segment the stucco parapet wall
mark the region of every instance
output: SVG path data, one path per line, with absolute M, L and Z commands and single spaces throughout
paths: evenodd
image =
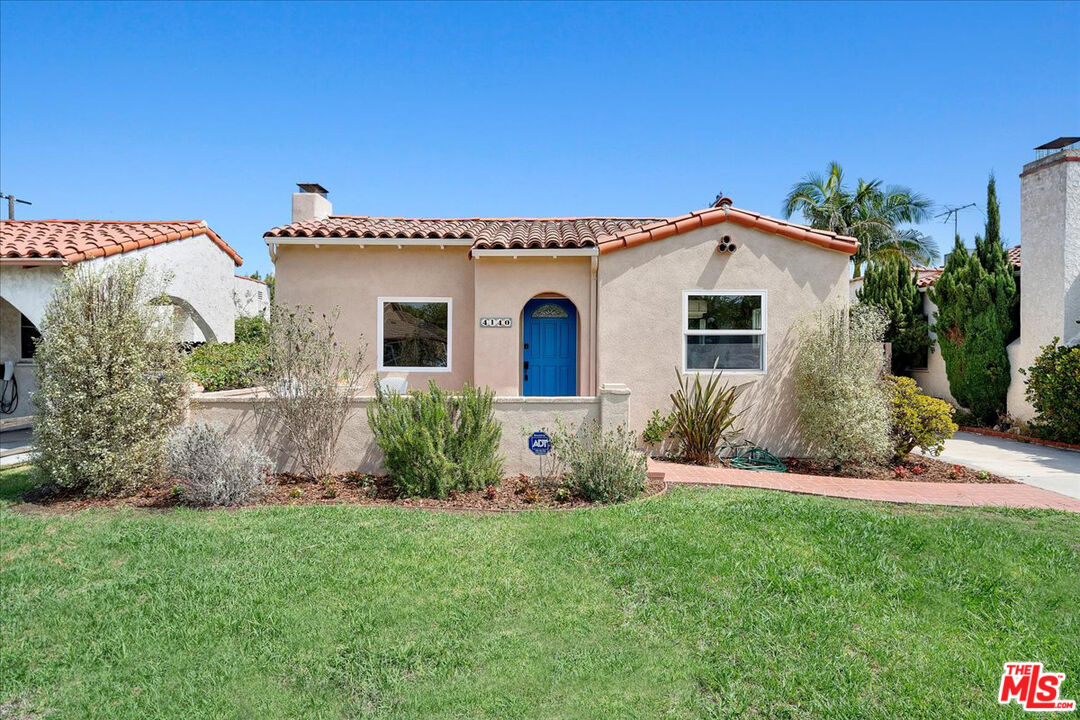
M 1058 164 L 1070 162 L 1080 162 L 1080 149 L 1068 149 L 1031 162 L 1024 165 L 1019 177 L 1024 177 Z
M 266 391 L 260 388 L 248 388 L 232 390 L 194 393 L 190 397 L 191 403 L 220 404 L 242 404 L 265 403 L 270 399 Z M 557 396 L 545 397 L 523 396 L 496 396 L 493 401 L 497 405 L 524 405 L 595 404 L 602 399 L 598 396 Z M 374 395 L 357 392 L 349 397 L 351 401 L 362 404 L 376 400 Z M 625 390 L 616 391 L 612 394 L 631 394 L 627 386 L 618 386 Z

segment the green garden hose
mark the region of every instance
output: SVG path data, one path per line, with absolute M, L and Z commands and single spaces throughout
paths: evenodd
M 787 467 L 780 459 L 766 450 L 753 446 L 736 455 L 729 461 L 732 468 L 757 471 L 778 472 L 787 472 Z

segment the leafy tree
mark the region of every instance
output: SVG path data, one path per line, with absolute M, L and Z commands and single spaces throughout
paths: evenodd
M 992 175 L 988 187 L 985 237 L 976 236 L 976 249 L 970 253 L 957 235 L 954 247 L 930 295 L 938 310 L 934 327 L 945 364 L 951 392 L 958 402 L 982 422 L 993 423 L 1005 408 L 1010 378 L 1010 367 L 1006 349 L 1013 324 L 1013 309 L 1017 299 L 1015 280 L 1000 237 L 999 214 L 994 180 Z
M 897 256 L 885 256 L 867 266 L 863 287 L 857 294 L 859 301 L 865 304 L 880 306 L 885 312 L 888 320 L 884 339 L 892 344 L 892 366 L 894 374 L 904 371 L 925 353 L 930 343 L 928 322 L 922 311 L 922 300 L 912 271 L 906 260 Z
M 860 241 L 860 248 L 853 258 L 855 276 L 861 275 L 863 267 L 869 260 L 892 254 L 904 257 L 912 264 L 929 264 L 937 259 L 938 252 L 933 239 L 912 228 L 900 229 L 903 224 L 923 222 L 928 219 L 933 202 L 922 195 L 902 186 L 882 186 L 882 181 L 859 179 L 854 190 L 844 185 L 843 170 L 837 162 L 831 162 L 825 175 L 811 172 L 792 187 L 784 202 L 783 215 L 788 219 L 797 211 L 811 227 L 854 237 Z

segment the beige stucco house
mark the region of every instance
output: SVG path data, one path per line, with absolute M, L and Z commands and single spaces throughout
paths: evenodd
M 724 198 L 709 208 L 673 218 L 392 218 L 334 215 L 323 187 L 304 184 L 293 197 L 293 223 L 268 230 L 264 236 L 276 265 L 276 304 L 311 306 L 322 313 L 339 309 L 339 335 L 365 344 L 372 368 L 385 378 L 400 378 L 414 388 L 432 381 L 449 390 L 471 383 L 492 388 L 500 398 L 582 398 L 621 392 L 629 396 L 628 422 L 639 431 L 653 410 L 667 411 L 678 374 L 709 373 L 719 367 L 729 383 L 745 386 L 740 419 L 748 438 L 781 454 L 802 450 L 792 403 L 792 339 L 798 319 L 831 301 L 844 301 L 848 291 L 849 260 L 857 245 L 855 240 L 739 209 Z

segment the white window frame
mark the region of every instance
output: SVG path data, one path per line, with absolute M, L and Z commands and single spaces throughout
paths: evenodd
M 452 371 L 452 352 L 453 302 L 451 297 L 377 297 L 377 364 L 379 372 L 395 373 L 410 372 L 439 373 L 448 373 Z M 384 367 L 384 334 L 385 304 L 390 303 L 447 303 L 447 358 L 445 367 Z
M 767 300 L 767 291 L 762 289 L 746 290 L 687 290 L 683 291 L 681 321 L 682 335 L 682 373 L 687 374 L 711 374 L 716 373 L 754 375 L 763 375 L 767 372 L 768 358 L 767 335 L 768 323 Z M 761 300 L 761 330 L 688 330 L 688 305 L 690 296 L 759 296 Z M 687 365 L 687 341 L 689 336 L 748 336 L 761 336 L 762 365 L 760 369 L 690 369 Z

